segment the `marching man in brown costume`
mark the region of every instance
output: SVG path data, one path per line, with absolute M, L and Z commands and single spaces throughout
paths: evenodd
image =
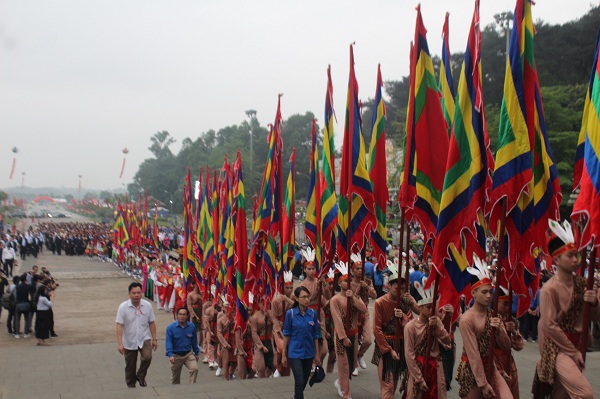
M 450 337 L 439 318 L 435 314 L 435 301 L 433 297 L 433 287 L 426 290 L 418 281 L 413 284 L 420 296 L 418 302 L 420 315 L 409 322 L 404 328 L 404 341 L 406 361 L 409 374 L 407 389 L 408 398 L 412 398 L 427 399 L 445 399 L 447 390 L 439 346 L 439 343 L 450 346 Z M 427 353 L 427 343 L 431 345 L 428 355 Z M 432 334 L 431 340 L 428 335 Z
M 235 348 L 234 352 L 237 359 L 237 365 L 238 377 L 241 379 L 253 378 L 255 374 L 255 370 L 253 370 L 253 362 L 254 358 L 253 353 L 253 348 L 254 344 L 253 337 L 254 310 L 254 298 L 253 294 L 249 292 L 248 304 L 247 308 L 248 316 L 248 321 L 245 332 L 239 326 L 235 331 Z
M 363 265 L 361 257 L 359 254 L 351 254 L 351 268 L 353 277 L 350 285 L 350 289 L 358 294 L 367 308 L 367 312 L 359 317 L 359 330 L 360 346 L 357 355 L 358 366 L 363 369 L 367 368 L 366 361 L 362 358 L 371 345 L 373 341 L 371 333 L 372 333 L 372 329 L 368 310 L 369 298 L 373 299 L 377 299 L 377 294 L 372 284 L 371 280 L 363 280 Z M 355 370 L 353 375 L 358 375 L 358 369 Z
M 468 399 L 481 398 L 494 398 L 511 399 L 512 395 L 506 382 L 495 366 L 486 374 L 486 365 L 491 352 L 490 345 L 490 338 L 492 331 L 496 331 L 496 343 L 501 349 L 506 351 L 510 349 L 511 343 L 503 323 L 499 317 L 492 317 L 492 310 L 488 308 L 492 300 L 492 286 L 486 263 L 473 254 L 474 267 L 467 267 L 467 271 L 472 275 L 471 288 L 474 304 L 460 318 L 459 327 L 463 342 L 463 349 L 461 359 L 456 378 L 460 386 L 459 397 Z M 487 375 L 491 376 L 489 381 Z
M 275 362 L 276 369 L 273 376 L 277 378 L 281 376 L 290 376 L 290 370 L 289 366 L 285 367 L 281 364 L 283 349 L 284 351 L 283 340 L 283 326 L 286 312 L 294 305 L 295 298 L 293 295 L 293 276 L 292 271 L 284 271 L 284 290 L 283 295 L 278 295 L 274 297 L 271 304 L 271 308 L 268 313 L 273 326 L 273 337 L 276 345 Z
M 524 341 L 519 331 L 517 320 L 512 318 L 512 313 L 509 304 L 509 292 L 504 288 L 500 286 L 500 295 L 498 299 L 498 314 L 502 317 L 504 325 L 510 337 L 511 343 L 511 348 L 517 351 L 521 351 L 524 347 Z M 516 364 L 511 351 L 504 351 L 497 347 L 494 353 L 494 361 L 498 369 L 502 372 L 513 395 L 513 399 L 519 399 L 519 382 Z
M 371 362 L 377 366 L 382 399 L 393 399 L 402 370 L 406 370 L 403 341 L 403 332 L 405 324 L 409 321 L 408 316 L 403 313 L 401 309 L 397 309 L 400 286 L 396 264 L 388 260 L 388 268 L 391 273 L 389 277 L 389 292 L 375 301 L 374 309 L 373 330 L 375 341 L 375 348 Z M 409 313 L 410 304 L 405 307 Z M 396 342 L 400 342 L 400 347 L 396 347 Z
M 221 296 L 222 306 L 222 310 L 217 317 L 217 337 L 219 341 L 220 354 L 222 365 L 215 373 L 218 377 L 223 373 L 225 380 L 230 380 L 236 367 L 236 358 L 234 357 L 235 337 L 235 317 L 230 309 L 230 305 L 225 296 Z
M 338 377 L 334 384 L 338 391 L 339 396 L 346 399 L 351 397 L 350 388 L 350 378 L 354 368 L 358 346 L 358 324 L 359 314 L 366 314 L 367 308 L 359 296 L 349 289 L 350 281 L 349 283 L 347 264 L 341 262 L 335 266 L 341 274 L 338 281 L 341 291 L 330 299 L 330 307 L 335 329 L 335 340 L 337 361 Z
M 584 278 L 572 274 L 580 264 L 571 225 L 565 221 L 562 227 L 557 221 L 549 220 L 549 236 L 548 249 L 556 267 L 556 273 L 543 286 L 540 295 L 540 312 L 541 316 L 538 326 L 539 349 L 542 357 L 538 364 L 533 388 L 534 398 L 594 398 L 592 386 L 582 372 L 585 363 L 578 347 L 582 329 L 582 309 L 585 301 L 591 304 L 590 320 L 596 321 L 600 319 L 600 308 L 595 290 L 586 290 Z
M 250 325 L 252 328 L 252 338 L 254 345 L 254 368 L 260 378 L 270 377 L 273 372 L 274 367 L 273 348 L 272 340 L 273 336 L 273 324 L 270 319 L 265 313 L 265 301 L 260 298 L 255 306 L 257 307 L 250 319 Z

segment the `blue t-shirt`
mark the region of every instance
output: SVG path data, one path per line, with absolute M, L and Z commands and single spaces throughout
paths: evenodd
M 197 333 L 195 325 L 187 320 L 184 328 L 180 326 L 178 321 L 174 321 L 166 327 L 166 337 L 165 341 L 166 347 L 166 356 L 169 357 L 173 356 L 173 352 L 188 352 L 192 349 L 196 357 L 199 353 L 199 347 L 197 341 Z
M 368 261 L 366 261 L 364 265 L 364 276 L 372 280 L 374 279 L 374 265 L 372 262 Z
M 283 335 L 289 337 L 288 354 L 288 358 L 305 359 L 309 359 L 314 358 L 315 352 L 314 340 L 318 338 L 319 330 L 319 326 L 317 317 L 317 313 L 314 309 L 307 308 L 303 316 L 298 307 L 293 307 L 286 312 L 283 331 Z

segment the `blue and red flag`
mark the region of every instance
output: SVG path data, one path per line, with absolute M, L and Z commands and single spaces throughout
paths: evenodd
M 573 207 L 572 219 L 583 226 L 579 247 L 583 248 L 592 242 L 595 247 L 600 246 L 600 119 L 600 64 L 598 55 L 600 50 L 600 33 L 599 33 L 596 46 L 596 50 L 589 88 L 589 103 L 584 112 L 582 123 L 582 132 L 585 128 L 583 160 L 579 182 L 579 194 Z

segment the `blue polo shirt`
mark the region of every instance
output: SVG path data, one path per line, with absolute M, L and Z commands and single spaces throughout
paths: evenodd
M 289 337 L 288 354 L 288 358 L 305 359 L 314 358 L 315 352 L 314 340 L 318 338 L 319 330 L 319 326 L 317 317 L 317 313 L 314 309 L 307 308 L 303 316 L 298 307 L 293 307 L 286 312 L 283 331 L 283 335 Z
M 166 356 L 169 357 L 173 356 L 173 352 L 188 352 L 192 349 L 196 357 L 199 353 L 199 347 L 197 341 L 197 334 L 195 325 L 187 320 L 185 327 L 181 327 L 178 321 L 175 321 L 166 327 Z

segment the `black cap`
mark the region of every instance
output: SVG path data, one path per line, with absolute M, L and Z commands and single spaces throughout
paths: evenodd
M 309 380 L 309 384 L 311 387 L 316 383 L 322 382 L 324 380 L 325 376 L 325 372 L 323 368 L 319 366 L 316 366 L 315 369 L 314 373 L 312 375 Z

